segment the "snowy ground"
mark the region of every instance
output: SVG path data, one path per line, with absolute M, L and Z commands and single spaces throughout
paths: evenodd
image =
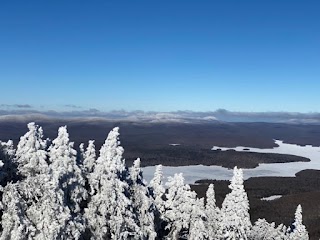
M 251 177 L 270 176 L 295 176 L 295 173 L 305 169 L 320 169 L 320 147 L 315 147 L 310 145 L 302 146 L 284 143 L 280 140 L 275 140 L 275 143 L 279 146 L 271 149 L 263 149 L 240 146 L 233 148 L 226 148 L 214 146 L 212 150 L 220 149 L 224 151 L 232 149 L 236 151 L 247 151 L 263 153 L 271 153 L 288 154 L 305 157 L 310 159 L 310 162 L 275 163 L 269 164 L 260 164 L 257 168 L 251 169 L 244 169 L 244 178 L 246 179 Z M 196 165 L 194 166 L 185 166 L 177 167 L 163 166 L 163 171 L 165 179 L 173 174 L 182 172 L 185 178 L 187 183 L 193 183 L 197 180 L 202 179 L 208 179 L 229 180 L 232 176 L 232 170 L 218 166 L 210 166 Z M 154 166 L 143 168 L 145 180 L 149 181 L 152 178 L 155 168 Z M 248 149 L 250 150 L 243 150 Z

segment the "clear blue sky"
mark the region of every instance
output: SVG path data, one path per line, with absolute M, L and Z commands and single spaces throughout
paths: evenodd
M 60 0 L 50 1 L 29 1 L 2 0 L 0 4 L 0 79 L 1 85 L 0 104 L 28 104 L 49 109 L 62 109 L 64 105 L 70 104 L 103 110 L 115 110 L 113 109 L 167 111 L 184 110 L 205 111 L 223 108 L 233 111 L 288 111 L 301 112 L 320 111 L 320 1 L 297 0 L 248 0 L 191 1 L 187 0 L 83 1 Z

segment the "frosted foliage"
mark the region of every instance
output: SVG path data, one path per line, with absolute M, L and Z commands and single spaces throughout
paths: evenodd
M 247 239 L 247 233 L 250 232 L 251 226 L 249 211 L 249 203 L 247 195 L 244 189 L 243 180 L 243 175 L 242 170 L 235 167 L 233 176 L 231 180 L 231 184 L 229 186 L 232 192 L 227 195 L 223 202 L 221 211 L 222 215 L 222 228 L 223 234 L 225 239 L 232 239 L 243 240 Z
M 287 234 L 286 236 L 287 229 L 284 225 L 280 225 L 276 228 L 274 223 L 269 223 L 264 219 L 258 219 L 255 223 L 249 235 L 250 235 L 249 239 L 252 240 L 284 240 L 288 239 Z
M 154 204 L 155 202 L 156 207 L 160 213 L 162 215 L 164 211 L 164 202 L 163 198 L 162 198 L 165 192 L 165 188 L 164 188 L 162 180 L 163 180 L 162 165 L 157 165 L 156 168 L 153 179 L 150 181 L 149 185 L 152 190 L 154 199 Z
M 183 229 L 188 229 L 191 219 L 191 214 L 193 210 L 193 205 L 196 198 L 196 193 L 191 191 L 189 185 L 184 184 L 184 179 L 182 174 L 175 174 L 174 177 L 169 177 L 166 185 L 168 188 L 168 192 L 166 195 L 167 201 L 166 199 L 165 206 L 166 210 L 165 213 L 165 217 L 168 223 L 166 228 L 170 230 L 169 236 L 173 239 L 179 238 L 179 235 Z
M 84 143 L 81 143 L 79 146 L 79 151 L 80 157 L 83 161 L 84 158 L 85 152 L 84 146 Z
M 95 147 L 94 140 L 90 140 L 88 143 L 88 146 L 85 152 L 84 151 L 83 164 L 84 170 L 86 173 L 90 173 L 92 172 L 95 165 L 96 157 L 96 151 Z
M 14 150 L 14 145 L 12 140 L 7 140 L 9 141 L 5 142 L 0 141 L 0 145 L 2 146 L 5 153 L 11 157 L 14 157 L 16 152 L 15 148 Z
M 141 239 L 151 239 L 149 240 L 155 239 L 157 235 L 155 231 L 154 220 L 154 204 L 151 197 L 150 197 L 148 189 L 144 183 L 140 166 L 140 159 L 136 159 L 134 163 L 130 170 L 130 174 L 132 182 L 131 190 L 134 210 L 137 214 L 138 226 L 140 227 L 141 235 Z
M 120 171 L 120 172 L 124 171 L 125 167 L 124 161 L 122 157 L 124 150 L 120 145 L 119 136 L 119 127 L 116 127 L 112 130 L 111 130 L 104 144 L 100 150 L 100 156 L 97 161 L 105 161 L 104 166 L 108 167 L 109 171 L 113 171 L 115 172 Z
M 213 240 L 221 237 L 220 227 L 221 223 L 221 217 L 220 210 L 216 205 L 216 200 L 215 196 L 214 185 L 210 184 L 206 193 L 207 202 L 206 203 L 206 209 L 205 207 L 207 218 L 206 225 L 208 233 L 208 238 L 209 240 Z
M 208 231 L 204 222 L 204 220 L 206 217 L 203 198 L 201 199 L 195 199 L 192 207 L 191 218 L 190 226 L 189 231 L 189 235 L 188 239 L 191 240 L 200 240 L 207 239 L 208 235 Z
M 1 223 L 3 230 L 1 234 L 1 240 L 11 239 L 16 240 L 29 239 L 25 236 L 29 236 L 31 237 L 35 235 L 36 230 L 26 215 L 27 204 L 20 195 L 18 189 L 18 185 L 10 183 L 3 189 L 2 204 L 2 208 L 3 214 Z
M 122 158 L 123 150 L 118 140 L 119 132 L 118 133 L 119 128 L 115 128 L 109 133 L 105 142 L 100 151 L 100 155 L 92 172 L 89 176 L 89 183 L 92 190 L 91 192 L 92 196 L 87 208 L 85 211 L 85 216 L 87 220 L 94 239 L 104 239 L 108 238 L 115 239 L 128 239 L 128 238 L 141 235 L 139 228 L 136 224 L 134 218 L 131 200 L 126 195 L 129 191 L 129 187 L 127 182 L 121 179 L 121 175 L 124 170 L 124 162 Z
M 57 239 L 79 239 L 81 234 L 84 230 L 84 227 L 77 223 L 76 219 L 72 219 L 69 208 L 64 205 L 64 195 L 63 191 L 57 188 L 58 186 L 51 182 L 43 175 L 39 175 L 34 177 L 30 177 L 20 182 L 13 184 L 8 184 L 4 189 L 2 203 L 3 207 L 2 226 L 5 226 L 0 239 L 37 239 L 39 240 L 46 239 L 52 240 Z
M 291 233 L 290 234 L 290 240 L 305 240 L 309 239 L 308 233 L 305 227 L 302 222 L 302 210 L 301 205 L 298 205 L 298 206 L 295 213 L 295 220 L 293 224 L 293 228 Z
M 94 235 L 94 239 L 104 239 L 109 236 L 113 239 L 126 239 L 131 234 L 138 230 L 133 219 L 132 209 L 131 205 L 132 205 L 131 201 L 126 197 L 125 192 L 128 187 L 126 183 L 107 174 L 103 174 L 99 179 L 99 183 L 100 187 L 92 197 L 85 212 L 85 216 L 88 221 L 90 229 Z
M 74 212 L 80 211 L 79 203 L 83 200 L 87 198 L 87 192 L 85 188 L 85 181 L 82 175 L 81 169 L 77 166 L 76 159 L 77 152 L 73 147 L 73 143 L 69 143 L 69 135 L 66 127 L 59 127 L 58 134 L 57 138 L 53 140 L 52 144 L 49 148 L 49 158 L 51 163 L 50 167 L 51 173 L 55 181 L 59 183 L 62 189 L 66 193 L 66 197 L 71 201 L 70 206 Z
M 25 135 L 21 137 L 19 142 L 17 146 L 16 156 L 16 160 L 18 164 L 18 168 L 20 173 L 24 176 L 33 176 L 39 173 L 43 173 L 47 171 L 48 165 L 46 161 L 47 157 L 46 146 L 46 141 L 42 139 L 43 137 L 43 132 L 42 128 L 37 125 L 33 122 L 32 122 L 27 125 L 29 130 Z

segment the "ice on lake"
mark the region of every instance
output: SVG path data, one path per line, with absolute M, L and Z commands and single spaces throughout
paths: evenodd
M 263 153 L 268 153 L 289 154 L 309 158 L 311 162 L 299 162 L 281 163 L 259 164 L 259 166 L 253 169 L 244 169 L 244 178 L 247 179 L 251 177 L 272 176 L 281 176 L 288 177 L 295 176 L 295 173 L 305 169 L 320 169 L 320 147 L 317 147 L 309 145 L 303 146 L 285 143 L 280 140 L 275 140 L 275 142 L 278 146 L 270 149 L 250 148 L 251 147 L 240 146 L 233 148 L 227 148 L 215 146 L 211 149 L 214 150 L 221 149 L 221 151 L 233 150 L 241 152 L 241 151 Z M 168 176 L 172 176 L 176 173 L 183 173 L 184 176 L 187 183 L 193 183 L 197 180 L 202 179 L 230 180 L 232 176 L 232 169 L 228 169 L 223 167 L 217 166 L 192 165 L 190 166 L 180 166 L 176 167 L 168 166 L 163 166 L 163 173 L 166 180 Z M 144 178 L 148 181 L 152 178 L 155 170 L 155 166 L 143 167 Z

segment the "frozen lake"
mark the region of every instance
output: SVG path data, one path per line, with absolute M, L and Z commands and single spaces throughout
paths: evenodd
M 266 149 L 252 148 L 243 146 L 239 146 L 235 148 L 226 148 L 215 146 L 211 149 L 214 150 L 221 149 L 221 151 L 233 150 L 238 151 L 246 151 L 262 153 L 269 153 L 288 154 L 305 157 L 310 159 L 310 162 L 301 162 L 281 163 L 259 164 L 258 168 L 250 169 L 244 169 L 244 178 L 246 179 L 251 177 L 270 176 L 295 176 L 295 173 L 305 169 L 320 169 L 320 147 L 311 146 L 311 145 L 302 146 L 294 144 L 287 144 L 280 140 L 275 140 L 275 142 L 278 146 L 271 149 Z M 197 180 L 202 179 L 208 179 L 229 180 L 232 176 L 232 169 L 229 169 L 218 166 L 213 166 L 194 165 L 190 166 L 183 166 L 177 167 L 163 166 L 163 173 L 166 181 L 167 177 L 181 172 L 184 176 L 187 183 L 193 183 Z M 143 168 L 144 178 L 148 181 L 153 177 L 155 166 Z

